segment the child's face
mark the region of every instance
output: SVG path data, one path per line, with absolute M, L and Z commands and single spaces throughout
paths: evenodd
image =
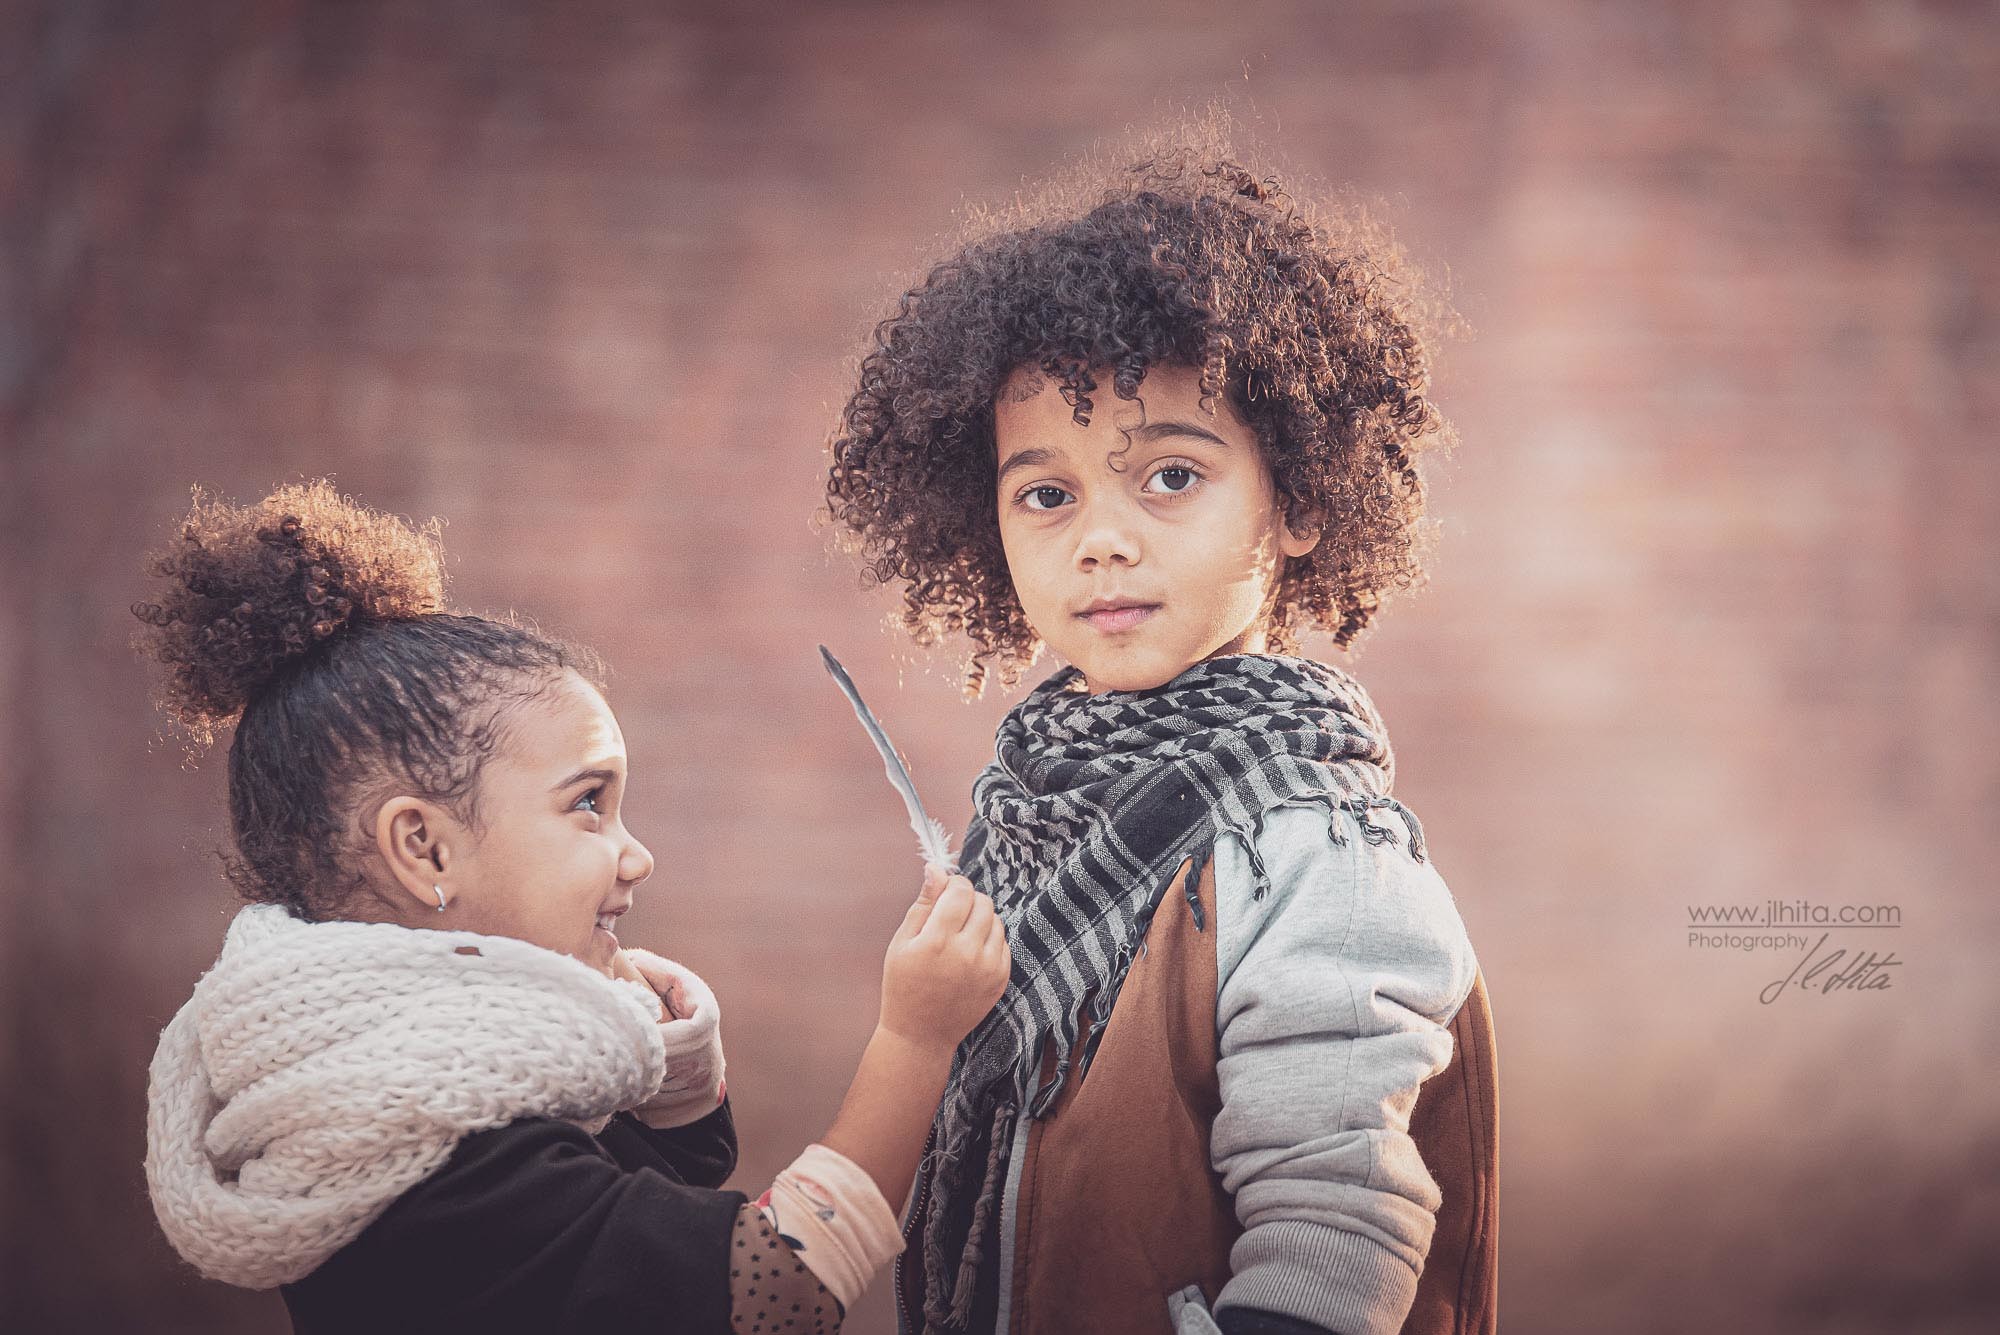
M 655 865 L 651 853 L 623 826 L 621 809 L 626 777 L 626 753 L 619 725 L 600 693 L 577 674 L 567 671 L 539 694 L 512 708 L 503 720 L 503 741 L 481 768 L 477 800 L 480 832 L 444 869 L 453 908 L 451 927 L 518 938 L 571 956 L 608 973 L 619 944 L 613 931 L 600 926 L 600 915 L 623 913 Z
M 1016 371 L 995 401 L 1000 529 L 1011 579 L 1030 625 L 1058 656 L 1079 668 L 1091 692 L 1146 689 L 1165 684 L 1197 662 L 1223 654 L 1263 650 L 1265 618 L 1284 558 L 1310 553 L 1318 537 L 1294 535 L 1284 524 L 1281 501 L 1251 429 L 1221 396 L 1212 415 L 1200 406 L 1199 376 L 1191 367 L 1151 367 L 1133 403 L 1112 396 L 1109 370 L 1100 372 L 1090 425 L 1078 427 L 1056 381 L 1025 369 Z

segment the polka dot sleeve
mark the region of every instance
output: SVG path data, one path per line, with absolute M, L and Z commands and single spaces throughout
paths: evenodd
M 731 1318 L 733 1335 L 838 1335 L 844 1315 L 843 1306 L 777 1233 L 758 1205 L 746 1202 L 736 1213 L 731 1251 Z

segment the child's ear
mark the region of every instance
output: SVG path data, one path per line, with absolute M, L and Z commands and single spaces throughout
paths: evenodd
M 1291 516 L 1281 512 L 1280 551 L 1288 558 L 1298 558 L 1309 554 L 1317 547 L 1323 535 L 1324 524 L 1320 517 L 1307 511 Z
M 403 795 L 385 800 L 374 819 L 377 848 L 397 888 L 424 909 L 436 913 L 455 896 L 450 877 L 454 855 L 452 824 L 438 806 L 413 796 Z

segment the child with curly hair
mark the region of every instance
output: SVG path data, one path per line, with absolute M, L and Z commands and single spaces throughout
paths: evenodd
M 721 1187 L 737 1161 L 715 996 L 691 969 L 619 942 L 617 926 L 655 862 L 624 822 L 627 750 L 590 656 L 526 628 L 445 609 L 437 534 L 367 510 L 320 484 L 285 487 L 253 507 L 201 501 L 152 567 L 168 584 L 157 603 L 137 604 L 143 648 L 167 666 L 166 709 L 201 740 L 232 724 L 227 784 L 235 848 L 229 871 L 245 897 L 216 962 L 162 1034 L 151 1072 L 145 1172 L 166 1237 L 203 1274 L 244 1288 L 280 1287 L 298 1332 L 836 1331 L 863 1284 L 900 1249 L 893 1203 L 904 1200 L 954 1047 L 1003 990 L 1009 949 L 988 900 L 962 879 L 931 873 L 886 953 L 879 1021 L 836 1122 L 755 1201 Z
M 956 632 L 971 640 L 970 690 L 996 665 L 1010 682 L 1046 647 L 1067 663 L 1008 713 L 975 794 L 961 867 L 995 901 L 1013 947 L 1012 978 L 998 1007 L 960 1045 L 907 1215 L 897 1283 L 902 1331 L 974 1335 L 1490 1332 L 1495 1325 L 1496 1116 L 1492 1022 L 1477 958 L 1413 813 L 1391 794 L 1394 760 L 1380 715 L 1348 672 L 1292 653 L 1300 632 L 1322 627 L 1344 648 L 1369 624 L 1387 591 L 1416 584 L 1423 488 L 1414 457 L 1449 430 L 1428 395 L 1427 313 L 1399 251 L 1362 213 L 1311 210 L 1268 177 L 1182 138 L 1129 169 L 1053 190 L 1050 201 L 993 220 L 910 291 L 878 329 L 831 446 L 828 509 L 868 556 L 871 577 L 905 584 L 905 623 L 922 643 Z

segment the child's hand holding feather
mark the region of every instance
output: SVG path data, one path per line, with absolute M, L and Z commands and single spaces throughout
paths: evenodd
M 976 891 L 965 877 L 949 876 L 934 864 L 927 867 L 922 889 L 890 944 L 885 959 L 879 1026 L 918 1046 L 952 1050 L 990 1010 L 1004 992 L 1012 960 L 1002 924 L 989 897 Z

